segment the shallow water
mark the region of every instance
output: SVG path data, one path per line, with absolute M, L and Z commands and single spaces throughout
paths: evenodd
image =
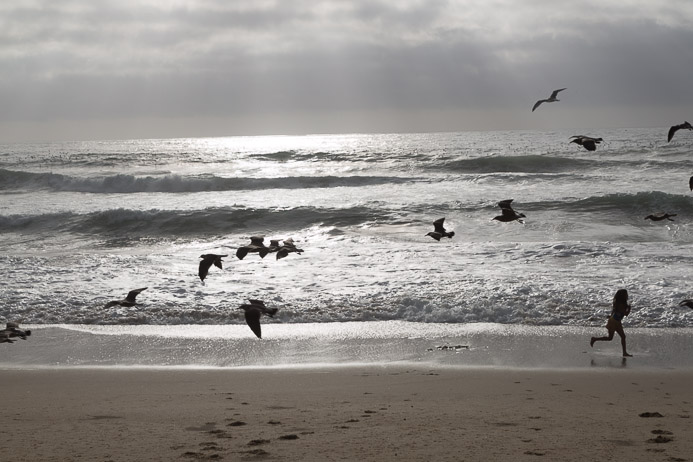
M 611 299 L 617 288 L 628 287 L 634 307 L 627 327 L 693 327 L 693 311 L 676 306 L 681 299 L 693 297 L 690 283 L 693 273 L 693 195 L 688 188 L 691 148 L 684 138 L 666 143 L 666 129 L 595 130 L 606 141 L 593 153 L 568 142 L 573 133 L 532 131 L 383 135 L 333 135 L 115 141 L 0 145 L 0 270 L 0 318 L 36 324 L 177 324 L 244 325 L 238 305 L 248 298 L 259 298 L 280 309 L 276 319 L 282 323 L 317 323 L 400 320 L 421 323 L 498 323 L 520 325 L 602 326 L 610 310 Z M 273 256 L 236 259 L 233 253 L 254 234 L 268 238 L 293 238 L 306 252 L 277 261 Z M 196 275 L 200 253 L 227 253 L 224 270 L 212 268 L 204 286 Z M 515 208 L 528 216 L 524 224 L 492 221 L 499 212 L 497 201 L 513 197 Z M 144 286 L 136 307 L 103 309 L 105 302 Z M 438 243 L 425 235 L 439 217 L 446 217 L 446 227 L 457 235 Z M 659 210 L 678 214 L 674 221 L 652 223 L 643 217 Z

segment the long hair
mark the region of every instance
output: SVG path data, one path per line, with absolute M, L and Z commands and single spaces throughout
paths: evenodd
M 627 306 L 628 306 L 628 293 L 626 289 L 619 289 L 616 293 L 613 300 L 613 307 L 615 308 L 621 303 Z

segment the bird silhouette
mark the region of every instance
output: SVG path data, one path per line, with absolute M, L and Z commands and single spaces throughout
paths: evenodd
M 277 261 L 278 260 L 285 257 L 290 253 L 296 253 L 300 255 L 304 250 L 297 248 L 292 238 L 289 238 L 282 241 L 282 245 L 278 249 L 276 257 Z
M 118 305 L 126 307 L 131 307 L 137 304 L 136 301 L 136 297 L 143 291 L 147 289 L 147 287 L 137 289 L 130 291 L 127 295 L 125 299 L 119 300 L 113 300 L 107 303 L 103 308 L 108 308 L 113 306 Z
M 229 256 L 227 255 L 208 254 L 204 254 L 199 257 L 202 259 L 199 264 L 198 274 L 203 283 L 206 277 L 211 266 L 213 265 L 222 270 L 222 258 Z
M 444 226 L 445 217 L 443 217 L 433 222 L 434 227 L 434 231 L 427 233 L 426 236 L 430 236 L 438 242 L 442 237 L 446 237 L 451 238 L 455 235 L 454 231 L 447 232 Z
M 671 126 L 668 132 L 667 141 L 670 142 L 674 135 L 678 130 L 683 129 L 693 130 L 693 126 L 688 122 L 686 121 L 682 124 Z
M 557 99 L 558 93 L 566 89 L 567 88 L 561 88 L 563 89 L 554 90 L 549 98 L 547 99 L 538 100 L 534 105 L 532 109 L 532 113 L 533 112 L 543 103 L 548 102 L 554 102 L 561 101 Z
M 573 140 L 571 140 L 571 143 L 575 143 L 583 147 L 589 151 L 596 151 L 596 144 L 602 143 L 603 139 L 601 138 L 595 138 L 582 135 L 572 136 Z
M 685 306 L 693 309 L 693 299 L 688 299 L 681 301 L 678 305 L 682 307 Z
M 650 214 L 643 219 L 647 220 L 648 219 L 652 221 L 661 221 L 666 219 L 670 221 L 675 221 L 670 217 L 674 217 L 678 215 L 676 214 L 662 213 L 658 213 L 654 214 Z
M 263 314 L 272 317 L 277 313 L 278 309 L 276 308 L 267 308 L 262 300 L 253 299 L 249 299 L 250 304 L 244 304 L 240 305 L 239 309 L 243 309 L 246 323 L 258 338 L 262 338 L 261 333 L 261 328 L 260 319 Z
M 20 329 L 18 323 L 14 322 L 7 322 L 6 328 L 0 331 L 0 343 L 12 343 L 16 340 L 13 339 L 16 337 L 26 340 L 27 337 L 31 335 L 31 330 L 26 330 Z
M 251 243 L 249 244 L 238 248 L 236 254 L 237 257 L 242 260 L 249 253 L 258 253 L 262 259 L 270 252 L 268 247 L 264 245 L 264 236 L 250 236 Z
M 493 220 L 504 222 L 508 222 L 516 220 L 521 223 L 525 222 L 521 219 L 526 217 L 523 213 L 518 213 L 512 208 L 511 204 L 513 201 L 513 199 L 509 199 L 498 202 L 498 205 L 501 209 L 502 214 L 493 218 Z

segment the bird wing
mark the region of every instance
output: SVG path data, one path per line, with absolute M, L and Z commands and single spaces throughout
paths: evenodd
M 589 151 L 595 151 L 596 149 L 596 145 L 594 140 L 588 139 L 590 140 L 584 140 L 582 144 L 582 146 L 588 150 Z
M 667 141 L 670 142 L 676 132 L 680 127 L 679 125 L 675 125 L 669 128 L 668 134 Z
M 247 307 L 244 314 L 247 325 L 248 325 L 258 338 L 261 338 L 261 328 L 260 321 L 261 311 L 257 308 L 251 307 Z
M 446 231 L 444 227 L 444 224 L 445 218 L 441 218 L 433 222 L 435 232 L 441 233 L 445 233 Z
M 689 186 L 692 191 L 693 191 L 693 176 L 691 176 L 689 180 Z
M 250 236 L 251 244 L 260 246 L 264 246 L 263 241 L 264 243 L 264 237 L 262 236 Z
M 204 280 L 208 273 L 209 268 L 211 267 L 212 261 L 209 261 L 211 260 L 204 258 L 206 259 L 201 260 L 199 264 L 199 267 L 198 274 L 201 280 L 205 281 Z
M 538 100 L 534 105 L 532 109 L 532 112 L 534 112 L 536 108 L 540 106 L 543 103 L 547 101 L 548 100 L 543 99 L 542 100 Z
M 289 252 L 290 251 L 286 248 L 282 248 L 277 252 L 276 259 L 278 260 L 288 256 Z
M 214 258 L 213 264 L 220 269 L 224 269 L 222 267 L 222 259 L 223 257 L 227 257 L 227 255 L 215 255 L 215 260 Z
M 128 302 L 134 303 L 136 298 L 138 294 L 147 289 L 147 287 L 144 288 L 136 289 L 129 292 L 125 300 Z
M 518 214 L 511 208 L 503 208 L 502 211 L 502 215 L 509 218 L 516 219 L 518 218 Z
M 241 247 L 237 249 L 236 254 L 237 258 L 241 260 L 248 254 L 249 249 L 246 247 Z
M 559 92 L 560 92 L 566 89 L 567 88 L 561 88 L 563 89 L 558 89 L 553 91 L 551 95 L 550 99 L 553 99 L 557 97 Z
M 511 204 L 513 201 L 513 199 L 508 199 L 506 200 L 505 200 L 498 202 L 498 206 L 503 210 L 513 210 Z

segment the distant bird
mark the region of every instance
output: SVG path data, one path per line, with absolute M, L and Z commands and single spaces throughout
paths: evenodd
M 603 139 L 601 138 L 594 138 L 582 135 L 577 136 L 571 136 L 571 138 L 575 138 L 570 143 L 575 143 L 579 145 L 584 147 L 587 151 L 596 151 L 596 144 L 602 143 Z
M 0 343 L 12 343 L 14 342 L 13 338 L 18 337 L 22 339 L 26 340 L 27 337 L 31 335 L 31 330 L 26 330 L 20 329 L 18 323 L 12 322 L 8 322 L 5 329 L 0 330 Z
M 521 219 L 526 217 L 523 213 L 518 213 L 512 208 L 511 204 L 513 201 L 513 199 L 499 201 L 498 205 L 501 209 L 502 215 L 497 216 L 492 219 L 503 222 L 508 222 L 516 220 L 521 223 L 525 222 Z
M 249 253 L 258 253 L 262 259 L 270 252 L 269 248 L 264 245 L 264 237 L 260 236 L 250 236 L 251 243 L 245 246 L 239 247 L 235 255 L 241 260 Z
M 246 322 L 250 328 L 258 338 L 261 338 L 261 330 L 260 319 L 262 314 L 272 317 L 277 313 L 278 309 L 276 308 L 267 308 L 262 300 L 249 299 L 250 304 L 244 304 L 240 305 L 239 309 L 243 309 Z
M 558 93 L 566 89 L 567 88 L 561 88 L 563 89 L 554 90 L 549 98 L 547 99 L 538 100 L 534 105 L 532 109 L 532 113 L 533 112 L 543 103 L 548 102 L 554 102 L 561 101 L 557 99 Z
M 229 256 L 227 255 L 208 254 L 204 254 L 199 257 L 202 259 L 199 264 L 199 269 L 198 273 L 200 278 L 203 282 L 206 277 L 211 266 L 213 265 L 222 270 L 222 258 Z
M 147 287 L 144 288 L 136 289 L 129 292 L 125 299 L 121 300 L 114 300 L 107 303 L 103 308 L 108 308 L 113 306 L 118 305 L 126 307 L 131 307 L 137 304 L 136 299 L 137 295 L 143 291 L 147 289 Z
M 675 221 L 670 217 L 674 217 L 678 215 L 676 214 L 662 213 L 658 213 L 654 214 L 650 214 L 643 219 L 647 220 L 648 219 L 654 221 L 661 221 L 666 219 L 670 221 Z
M 693 130 L 693 126 L 688 122 L 686 121 L 682 124 L 671 126 L 668 132 L 668 136 L 667 138 L 668 142 L 670 142 L 674 135 L 678 130 L 683 129 Z
M 693 191 L 693 176 L 691 176 L 689 180 L 689 186 L 691 191 Z
M 454 231 L 447 232 L 444 226 L 444 222 L 445 218 L 441 218 L 433 222 L 434 227 L 434 231 L 427 233 L 426 236 L 430 236 L 437 241 L 444 237 L 451 238 L 455 235 Z
M 289 238 L 282 241 L 282 245 L 278 249 L 276 257 L 277 260 L 281 259 L 285 257 L 290 253 L 296 253 L 300 255 L 304 250 L 297 248 L 292 238 Z
M 693 299 L 688 299 L 681 301 L 678 305 L 682 307 L 685 306 L 693 309 Z

